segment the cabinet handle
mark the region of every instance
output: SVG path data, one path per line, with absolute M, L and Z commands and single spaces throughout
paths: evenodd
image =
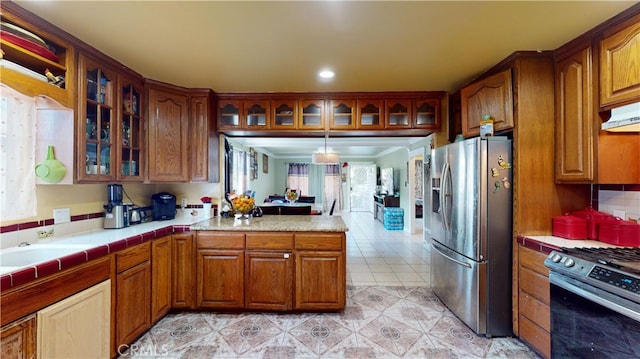
M 288 259 L 290 256 L 290 254 L 288 253 L 286 253 L 282 256 L 286 259 Z

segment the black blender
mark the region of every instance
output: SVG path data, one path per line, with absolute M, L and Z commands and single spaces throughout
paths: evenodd
M 105 211 L 104 229 L 118 229 L 128 226 L 129 218 L 127 206 L 123 205 L 122 201 L 123 197 L 123 189 L 121 184 L 107 184 L 108 192 L 107 204 L 103 206 Z

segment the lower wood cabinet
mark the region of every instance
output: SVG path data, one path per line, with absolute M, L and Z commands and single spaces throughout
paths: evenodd
M 194 239 L 195 235 L 190 232 L 184 232 L 182 233 L 175 233 L 172 235 L 171 256 L 171 285 L 172 292 L 171 295 L 171 304 L 172 308 L 188 309 L 195 307 L 195 266 Z
M 221 309 L 244 309 L 278 311 L 301 310 L 341 310 L 345 307 L 346 290 L 345 233 L 295 232 L 242 232 L 198 231 L 196 237 L 196 265 L 197 293 L 196 308 Z
M 304 233 L 295 235 L 296 260 L 295 279 L 295 309 L 306 310 L 338 310 L 344 308 L 346 301 L 346 288 L 345 237 L 345 233 Z
M 246 251 L 245 256 L 245 309 L 268 310 L 275 310 L 284 311 L 292 309 L 293 297 L 293 278 L 294 258 L 290 252 L 264 251 Z
M 293 254 L 294 242 L 294 234 L 290 232 L 247 232 L 246 237 L 245 268 L 245 308 L 261 310 L 277 310 L 284 311 L 292 309 L 293 297 L 293 278 L 294 258 Z
M 107 280 L 47 307 L 37 312 L 37 358 L 106 358 L 110 356 L 111 308 L 111 281 Z
M 196 306 L 200 308 L 235 309 L 244 308 L 244 234 L 240 233 L 210 232 L 198 232 L 197 236 L 196 263 L 197 293 Z
M 30 315 L 5 326 L 0 331 L 0 357 L 4 359 L 30 359 L 35 358 L 36 352 L 36 315 Z
M 543 265 L 546 258 L 546 253 L 536 251 L 518 244 L 519 265 L 518 272 L 518 322 L 519 328 L 518 333 L 520 338 L 545 358 L 550 358 L 551 354 L 550 327 L 550 286 L 548 278 L 548 269 Z
M 172 279 L 171 274 L 171 236 L 165 236 L 151 242 L 151 320 L 154 324 L 170 311 L 172 303 L 172 298 L 171 283 Z
M 150 308 L 151 288 L 150 242 L 146 242 L 116 253 L 116 266 L 117 270 L 116 281 L 116 303 L 115 307 L 116 319 L 116 348 L 122 345 L 131 343 L 138 337 L 149 329 L 151 325 L 151 312 Z

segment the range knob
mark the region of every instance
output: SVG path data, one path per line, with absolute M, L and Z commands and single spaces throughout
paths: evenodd
M 573 267 L 575 265 L 575 261 L 574 260 L 570 258 L 566 258 L 566 260 L 564 262 L 565 267 Z
M 553 254 L 551 258 L 550 258 L 552 262 L 556 263 L 560 262 L 560 261 L 562 258 L 562 256 L 556 253 L 554 254 Z

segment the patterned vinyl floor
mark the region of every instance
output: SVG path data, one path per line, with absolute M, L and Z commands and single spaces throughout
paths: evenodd
M 339 313 L 254 313 L 232 314 L 205 312 L 185 312 L 169 314 L 132 345 L 120 348 L 124 358 L 378 358 L 539 358 L 516 338 L 487 338 L 477 335 L 458 319 L 434 296 L 429 287 L 429 252 L 422 240 L 422 234 L 410 235 L 403 231 L 387 231 L 378 221 L 373 221 L 370 213 L 342 213 L 343 218 L 348 227 L 347 264 L 348 270 L 347 303 L 345 310 Z

